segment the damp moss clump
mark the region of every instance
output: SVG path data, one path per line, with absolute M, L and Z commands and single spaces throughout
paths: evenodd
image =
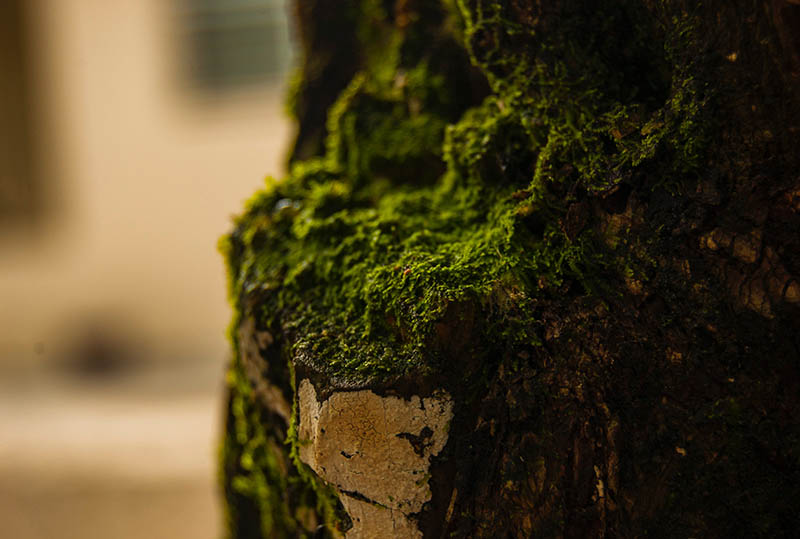
M 291 431 L 283 436 L 281 429 L 269 428 L 272 423 L 265 411 L 255 404 L 251 391 L 242 376 L 234 370 L 229 378 L 230 387 L 229 416 L 221 450 L 222 473 L 230 479 L 224 482 L 224 492 L 227 502 L 227 516 L 229 533 L 235 537 L 298 537 L 310 535 L 322 526 L 334 531 L 346 519 L 334 491 L 313 474 L 296 456 L 296 438 Z M 286 446 L 291 444 L 291 451 Z
M 678 190 L 691 180 L 707 143 L 704 116 L 710 98 L 699 74 L 703 55 L 691 53 L 692 17 L 668 18 L 649 15 L 634 2 L 621 2 L 597 16 L 605 24 L 594 28 L 581 13 L 560 12 L 557 28 L 543 15 L 525 24 L 507 19 L 502 3 L 444 2 L 436 39 L 462 47 L 460 72 L 413 41 L 428 37 L 405 32 L 396 19 L 372 5 L 370 24 L 385 25 L 387 32 L 361 31 L 368 57 L 329 111 L 324 155 L 293 163 L 287 178 L 272 180 L 250 200 L 222 245 L 229 264 L 232 297 L 240 309 L 246 297 L 257 294 L 260 323 L 290 336 L 293 360 L 333 377 L 366 379 L 441 368 L 441 359 L 430 344 L 437 326 L 452 305 L 468 304 L 494 322 L 486 325 L 484 338 L 509 345 L 538 343 L 537 323 L 531 305 L 536 296 L 562 289 L 565 282 L 582 292 L 597 293 L 600 280 L 634 271 L 622 245 L 597 238 L 588 224 L 594 217 L 579 200 L 603 197 L 654 165 L 661 168 L 661 183 Z M 477 72 L 487 89 L 468 102 L 461 73 Z M 648 34 L 663 35 L 668 48 L 652 51 Z M 650 70 L 631 74 L 631 65 L 646 59 Z

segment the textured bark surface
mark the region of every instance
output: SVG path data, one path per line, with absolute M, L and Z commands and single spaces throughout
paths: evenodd
M 232 537 L 796 537 L 800 528 L 800 72 L 800 3 L 788 0 L 595 2 L 576 0 L 313 1 L 296 3 L 303 60 L 291 100 L 300 125 L 290 176 L 255 196 L 223 246 L 230 268 L 235 358 L 229 374 L 230 405 L 221 462 Z

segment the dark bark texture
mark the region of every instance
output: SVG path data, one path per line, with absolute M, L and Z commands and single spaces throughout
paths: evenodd
M 256 196 L 222 245 L 230 268 L 230 293 L 237 312 L 231 332 L 235 355 L 229 374 L 230 404 L 222 457 L 222 473 L 232 537 L 358 536 L 344 496 L 387 510 L 386 504 L 322 478 L 304 461 L 298 395 L 301 379 L 313 382 L 321 403 L 336 392 L 371 391 L 383 397 L 450 395 L 454 410 L 445 448 L 430 457 L 429 500 L 407 519 L 423 537 L 799 537 L 800 524 L 800 2 L 789 0 L 618 0 L 603 2 L 584 0 L 312 0 L 295 2 L 302 61 L 291 98 L 299 126 L 290 175 Z M 430 430 L 403 437 L 418 450 Z

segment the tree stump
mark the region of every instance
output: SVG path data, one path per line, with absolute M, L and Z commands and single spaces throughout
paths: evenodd
M 234 358 L 228 374 L 229 407 L 222 453 L 222 475 L 231 537 L 796 537 L 800 530 L 800 30 L 800 2 L 785 0 L 709 0 L 703 3 L 674 0 L 441 0 L 311 0 L 295 3 L 302 62 L 289 99 L 300 126 L 287 177 L 256 193 L 221 245 L 229 266 Z

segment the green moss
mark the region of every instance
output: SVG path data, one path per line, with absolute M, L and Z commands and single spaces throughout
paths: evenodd
M 294 537 L 317 536 L 320 528 L 326 529 L 329 536 L 338 536 L 346 526 L 347 518 L 332 488 L 319 479 L 298 457 L 296 433 L 294 427 L 297 413 L 294 409 L 292 423 L 287 434 L 283 435 L 253 400 L 246 378 L 235 366 L 228 375 L 230 394 L 228 430 L 223 441 L 221 458 L 223 465 L 225 494 L 228 501 L 228 529 L 233 537 Z
M 492 94 L 449 124 L 448 91 L 444 73 L 432 71 L 430 57 L 403 58 L 404 34 L 363 37 L 379 49 L 330 109 L 326 156 L 296 165 L 286 180 L 275 182 L 252 199 L 230 238 L 229 262 L 236 290 L 270 290 L 262 312 L 296 336 L 294 356 L 331 375 L 365 377 L 402 373 L 410 369 L 436 368 L 436 359 L 425 352 L 434 326 L 452 303 L 470 302 L 505 320 L 502 338 L 534 339 L 536 321 L 523 315 L 526 302 L 541 291 L 541 282 L 553 287 L 572 279 L 588 290 L 597 290 L 591 276 L 615 264 L 622 274 L 630 271 L 630 261 L 617 260 L 588 233 L 566 234 L 562 222 L 571 201 L 586 192 L 602 192 L 633 176 L 635 168 L 668 161 L 675 175 L 667 180 L 675 185 L 696 166 L 705 144 L 697 126 L 705 104 L 687 65 L 673 65 L 671 89 L 663 106 L 653 109 L 647 100 L 621 102 L 618 77 L 602 55 L 586 52 L 596 43 L 597 31 L 566 47 L 571 32 L 557 33 L 552 40 L 534 39 L 540 54 L 521 58 L 502 53 L 501 37 L 517 39 L 528 31 L 506 20 L 498 6 L 473 9 L 459 1 L 469 51 L 491 82 Z M 684 20 L 659 31 L 675 34 L 675 44 L 691 35 Z M 497 302 L 497 289 L 512 290 L 513 301 Z M 587 75 L 575 76 L 570 62 L 585 63 Z M 615 11 L 606 19 L 628 21 L 631 13 Z M 550 57 L 556 46 L 572 54 Z M 370 18 L 385 22 L 385 16 L 372 9 Z
M 298 460 L 295 427 L 297 411 L 295 406 L 292 411 L 292 420 L 287 433 L 255 402 L 250 385 L 237 359 L 228 372 L 226 379 L 229 395 L 227 426 L 220 450 L 222 488 L 227 501 L 226 510 L 227 529 L 231 537 L 303 537 L 318 536 L 320 526 L 325 528 L 331 537 L 339 536 L 347 518 L 332 489 L 321 481 Z M 235 357 L 239 358 L 239 345 L 238 328 L 243 316 L 238 309 L 228 331 Z M 232 257 L 234 245 L 224 238 L 220 243 L 220 251 Z M 229 290 L 233 297 L 242 291 L 237 279 L 229 279 Z M 293 370 L 289 380 L 294 381 Z
M 482 317 L 474 339 L 505 349 L 539 344 L 541 325 L 536 316 L 536 299 L 555 294 L 604 294 L 601 283 L 611 278 L 643 278 L 654 262 L 647 245 L 633 244 L 618 230 L 609 238 L 595 237 L 588 208 L 581 223 L 578 201 L 597 200 L 618 186 L 642 181 L 643 172 L 656 166 L 662 172 L 651 186 L 678 190 L 693 180 L 713 129 L 705 119 L 711 97 L 702 82 L 702 54 L 695 48 L 692 18 L 672 19 L 651 14 L 634 1 L 598 7 L 596 20 L 587 21 L 583 13 L 562 13 L 556 27 L 546 20 L 512 21 L 500 2 L 445 1 L 433 28 L 411 31 L 393 23 L 382 2 L 364 1 L 356 31 L 365 52 L 362 68 L 329 109 L 325 155 L 294 164 L 285 180 L 272 180 L 248 202 L 232 233 L 221 244 L 229 269 L 231 298 L 238 313 L 257 294 L 259 324 L 280 330 L 293 348 L 284 352 L 295 363 L 336 378 L 361 380 L 453 369 L 434 342 L 437 326 L 453 306 L 467 306 Z M 247 402 L 247 386 L 236 365 L 233 370 L 236 436 L 227 455 L 243 469 L 232 481 L 235 490 L 257 501 L 264 536 L 279 528 L 293 534 L 300 520 L 279 496 L 291 480 L 330 527 L 337 521 L 335 496 L 298 460 L 295 426 L 287 433 L 294 480 L 279 474 L 279 460 Z M 488 82 L 489 96 L 465 87 L 472 69 L 469 58 Z M 667 50 L 652 50 L 651 34 L 665 35 Z

